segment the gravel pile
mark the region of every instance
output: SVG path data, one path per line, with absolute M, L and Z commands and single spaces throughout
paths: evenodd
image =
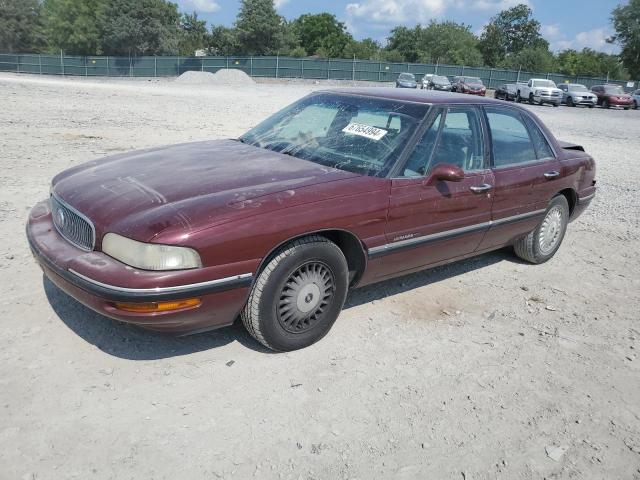
M 195 71 L 188 71 L 179 76 L 175 81 L 182 84 L 197 85 L 254 85 L 255 83 L 253 79 L 241 70 L 233 69 L 222 69 L 215 73 Z

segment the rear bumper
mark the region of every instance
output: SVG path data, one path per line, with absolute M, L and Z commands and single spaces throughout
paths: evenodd
M 117 320 L 141 326 L 153 330 L 180 333 L 187 333 L 221 327 L 232 324 L 246 301 L 252 281 L 252 275 L 247 273 L 212 279 L 196 279 L 197 271 L 175 272 L 149 272 L 133 269 L 100 252 L 87 252 L 77 248 L 62 238 L 54 227 L 48 202 L 43 202 L 35 206 L 29 217 L 26 230 L 27 236 L 32 253 L 48 279 L 62 290 L 84 305 L 101 314 Z M 188 298 L 199 298 L 200 306 L 165 312 L 137 313 L 116 309 L 116 302 L 136 303 L 180 300 Z

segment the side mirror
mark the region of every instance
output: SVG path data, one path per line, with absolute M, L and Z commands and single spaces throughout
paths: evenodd
M 442 163 L 435 166 L 425 181 L 425 185 L 431 185 L 437 181 L 458 182 L 462 181 L 465 175 L 463 170 L 459 167 L 451 164 Z

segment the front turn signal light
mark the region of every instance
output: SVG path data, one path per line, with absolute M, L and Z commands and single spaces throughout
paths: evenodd
M 146 302 L 142 303 L 128 302 L 118 302 L 114 304 L 115 308 L 122 311 L 137 313 L 152 313 L 173 311 L 196 307 L 201 304 L 201 299 L 192 299 L 161 302 Z

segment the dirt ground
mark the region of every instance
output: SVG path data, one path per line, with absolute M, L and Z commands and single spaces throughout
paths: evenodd
M 106 154 L 165 144 L 237 136 L 269 114 L 323 84 L 265 83 L 240 88 L 178 85 L 170 80 L 96 80 L 0 75 L 0 446 L 0 479 L 390 479 L 640 479 L 640 153 L 640 111 L 532 107 L 561 139 L 582 144 L 597 160 L 599 193 L 586 214 L 571 224 L 563 246 L 553 260 L 539 267 L 521 263 L 507 250 L 350 292 L 347 307 L 328 336 L 315 346 L 293 353 L 275 354 L 265 351 L 239 326 L 187 338 L 166 337 L 119 324 L 87 310 L 46 281 L 30 255 L 23 229 L 29 207 L 47 196 L 51 177 L 61 170 Z

